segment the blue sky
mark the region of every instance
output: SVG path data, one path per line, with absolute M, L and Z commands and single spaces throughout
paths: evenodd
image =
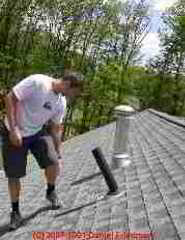
M 167 8 L 173 5 L 177 0 L 152 0 L 154 1 L 150 1 L 150 15 L 152 18 L 152 26 L 151 31 L 146 37 L 143 42 L 143 46 L 141 50 L 142 54 L 144 54 L 145 55 L 143 60 L 144 64 L 150 57 L 154 57 L 155 55 L 159 53 L 160 49 L 160 45 L 159 47 L 160 42 L 159 39 L 158 34 L 157 32 L 161 24 L 160 16 L 165 10 Z

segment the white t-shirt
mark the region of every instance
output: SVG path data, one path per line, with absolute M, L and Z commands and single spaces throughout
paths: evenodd
M 45 75 L 39 74 L 31 75 L 24 79 L 16 85 L 12 89 L 14 93 L 19 100 L 17 104 L 16 111 L 16 121 L 21 133 L 23 137 L 31 136 L 35 134 L 42 129 L 43 125 L 49 120 L 51 120 L 56 123 L 61 123 L 65 114 L 66 110 L 66 99 L 61 93 L 57 94 L 52 90 L 52 84 L 53 78 Z M 5 125 L 9 130 L 9 126 L 8 121 L 6 116 L 5 118 Z

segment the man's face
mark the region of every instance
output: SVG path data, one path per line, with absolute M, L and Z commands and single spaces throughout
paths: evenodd
M 66 96 L 71 97 L 69 98 L 73 98 L 72 99 L 80 96 L 81 92 L 79 88 L 75 87 L 76 88 L 69 88 L 66 94 Z
M 70 89 L 70 85 L 71 85 L 70 81 L 63 81 L 63 83 L 62 81 L 60 85 L 61 89 L 61 90 L 66 97 Z
M 67 97 L 74 98 L 80 96 L 81 92 L 80 88 L 76 87 L 73 87 L 72 89 L 70 81 L 63 81 L 62 84 L 62 86 L 61 86 L 63 94 Z

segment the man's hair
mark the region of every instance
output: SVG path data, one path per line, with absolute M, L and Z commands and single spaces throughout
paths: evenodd
M 77 88 L 75 87 L 82 89 L 83 89 L 84 82 L 83 79 L 82 75 L 81 75 L 78 73 L 70 72 L 66 72 L 68 73 L 64 74 L 63 79 L 62 77 L 63 81 L 70 81 L 71 83 L 71 88 Z

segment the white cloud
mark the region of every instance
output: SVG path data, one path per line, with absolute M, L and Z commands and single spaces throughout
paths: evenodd
M 145 56 L 143 60 L 143 64 L 144 62 L 145 64 L 148 59 L 153 57 L 158 54 L 160 50 L 160 45 L 159 47 L 160 41 L 157 32 L 158 29 L 161 23 L 160 17 L 161 13 L 165 11 L 165 10 L 173 5 L 178 0 L 154 0 L 150 2 L 151 7 L 149 13 L 151 15 L 152 19 L 152 32 L 150 32 L 144 40 L 143 42 L 143 46 L 141 50 L 141 54 L 142 52 Z
M 176 1 L 177 3 L 177 0 L 153 0 L 152 2 L 152 6 L 154 10 L 160 11 L 162 12 L 166 10 L 166 8 L 168 8 L 172 6 Z
M 147 63 L 146 62 L 148 59 L 153 57 L 158 54 L 160 50 L 160 45 L 159 47 L 160 41 L 157 32 L 158 29 L 161 23 L 160 17 L 165 10 L 170 7 L 178 1 L 176 0 L 146 0 L 149 4 L 150 5 L 149 14 L 152 18 L 152 32 L 149 33 L 145 39 L 144 39 L 142 48 L 141 49 L 141 53 L 145 55 L 143 59 L 143 63 Z M 120 0 L 123 2 L 126 0 Z
M 141 53 L 145 55 L 145 56 L 143 60 L 144 64 L 149 58 L 153 57 L 158 54 L 160 50 L 160 45 L 159 47 L 160 39 L 159 41 L 158 34 L 156 33 L 152 32 L 150 33 L 146 36 L 146 37 L 143 42 L 143 46 L 141 50 Z

